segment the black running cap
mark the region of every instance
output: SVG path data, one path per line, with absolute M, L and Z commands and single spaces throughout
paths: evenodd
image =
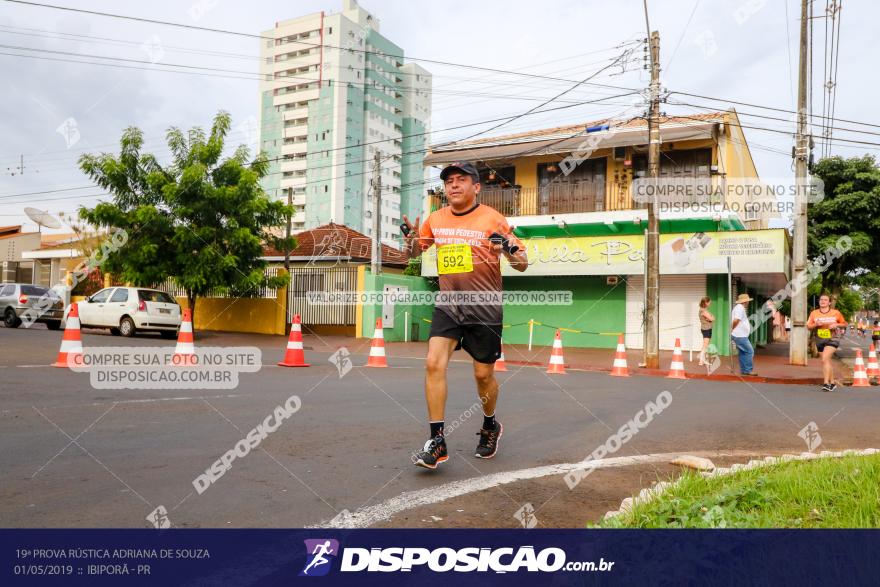
M 471 176 L 475 184 L 480 182 L 478 170 L 469 162 L 455 162 L 450 164 L 443 169 L 440 174 L 440 178 L 445 181 L 446 177 L 451 173 L 455 171 Z

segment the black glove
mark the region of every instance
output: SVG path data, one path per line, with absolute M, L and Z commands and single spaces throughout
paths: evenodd
M 511 245 L 510 241 L 506 238 L 497 232 L 493 232 L 489 237 L 490 242 L 497 245 L 500 244 L 505 252 L 511 255 L 513 255 L 517 253 L 520 248 L 516 245 Z

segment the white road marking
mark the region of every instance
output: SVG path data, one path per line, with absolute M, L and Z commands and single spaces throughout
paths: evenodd
M 309 528 L 365 528 L 387 520 L 399 512 L 440 502 L 463 495 L 519 481 L 554 475 L 562 475 L 572 470 L 589 468 L 600 469 L 621 467 L 649 463 L 666 462 L 684 454 L 699 456 L 754 456 L 767 451 L 757 451 L 681 452 L 616 457 L 593 461 L 548 465 L 512 471 L 501 472 L 444 484 L 416 491 L 406 492 L 378 504 L 359 509 L 347 515 L 320 522 Z

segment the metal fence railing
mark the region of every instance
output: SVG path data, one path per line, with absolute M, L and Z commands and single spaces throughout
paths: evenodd
M 245 297 L 274 299 L 276 296 L 276 289 L 266 286 L 260 288 L 244 292 L 232 291 L 227 288 L 213 288 L 206 293 L 203 297 L 227 298 L 236 297 Z M 166 292 L 170 295 L 177 297 L 186 297 L 186 291 L 173 277 L 168 279 L 155 287 L 155 288 Z M 276 277 L 282 269 L 281 267 L 267 267 L 264 273 L 266 278 Z
M 287 322 L 291 321 L 294 314 L 299 314 L 303 323 L 309 325 L 313 324 L 351 326 L 356 324 L 356 305 L 341 303 L 310 303 L 307 296 L 311 292 L 328 292 L 357 291 L 357 266 L 334 266 L 330 267 L 312 266 L 290 268 L 290 280 L 286 293 L 288 302 L 287 307 Z M 277 290 L 267 287 L 262 287 L 246 296 L 242 296 L 240 292 L 231 291 L 225 288 L 216 288 L 207 292 L 204 297 L 230 298 L 235 297 L 252 297 L 272 299 L 276 298 Z M 176 297 L 186 297 L 186 291 L 174 279 L 170 278 L 154 287 Z M 268 267 L 265 274 L 267 278 L 277 276 L 279 272 L 285 270 L 281 267 Z M 283 299 L 279 299 L 278 303 L 283 303 Z

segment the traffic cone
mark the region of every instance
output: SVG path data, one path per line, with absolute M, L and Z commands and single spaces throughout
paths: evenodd
M 687 379 L 684 370 L 683 357 L 679 338 L 676 337 L 670 371 L 666 378 Z
M 502 343 L 501 353 L 499 358 L 494 364 L 494 371 L 499 372 L 507 372 L 507 371 L 503 349 L 503 345 Z
M 853 370 L 853 380 L 852 387 L 870 387 L 870 383 L 868 379 L 860 348 L 856 352 L 856 357 Z
M 190 366 L 198 364 L 195 354 L 192 319 L 192 311 L 188 308 L 183 310 L 183 316 L 179 331 L 178 339 L 172 359 L 172 364 L 176 366 Z
M 873 342 L 870 344 L 869 351 L 867 369 L 866 373 L 868 377 L 876 377 L 880 376 L 880 364 L 878 364 L 877 355 Z
M 73 364 L 82 362 L 83 349 L 81 340 L 80 321 L 78 313 L 78 303 L 73 303 L 68 315 L 60 349 L 55 363 L 52 364 L 53 367 L 69 367 Z
M 384 368 L 388 367 L 386 360 L 385 348 L 382 321 L 380 317 L 376 321 L 376 326 L 368 360 L 366 367 L 373 367 Z
M 561 338 L 561 331 L 557 328 L 549 361 L 548 368 L 546 372 L 550 374 L 566 374 L 563 356 L 563 348 Z
M 292 367 L 309 367 L 310 365 L 305 362 L 303 347 L 303 342 L 301 328 L 301 320 L 299 314 L 295 314 L 292 321 L 284 359 L 277 366 Z
M 612 367 L 611 376 L 628 377 L 629 375 L 626 356 L 626 351 L 624 343 L 624 336 L 619 334 L 616 351 Z

